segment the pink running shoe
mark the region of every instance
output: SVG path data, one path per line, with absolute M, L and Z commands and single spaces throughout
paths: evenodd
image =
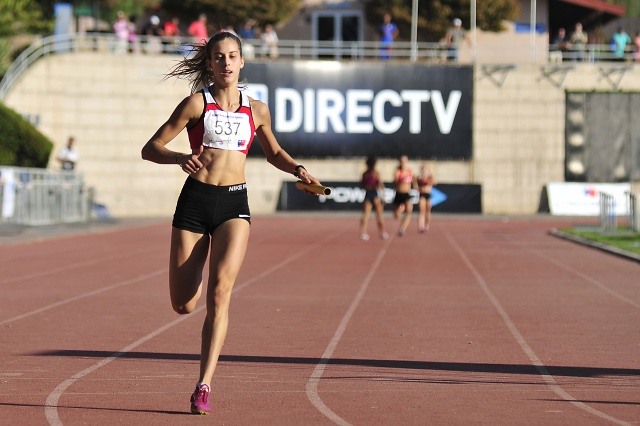
M 202 384 L 197 386 L 194 392 L 191 397 L 191 412 L 194 414 L 207 415 L 211 410 L 211 406 L 209 402 L 210 389 L 208 385 Z

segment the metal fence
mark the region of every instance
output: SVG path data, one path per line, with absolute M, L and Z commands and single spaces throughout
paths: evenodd
M 74 172 L 54 171 L 41 169 L 10 167 L 0 167 L 0 204 L 1 210 L 0 223 L 33 226 L 83 222 L 90 221 L 93 203 L 93 190 L 85 186 L 82 175 Z
M 330 41 L 308 40 L 287 40 L 281 39 L 273 49 L 264 47 L 260 40 L 245 40 L 243 50 L 247 59 L 260 58 L 271 60 L 326 59 L 346 62 L 350 61 L 379 60 L 382 53 L 388 54 L 390 60 L 441 64 L 446 63 L 457 64 L 457 60 L 453 60 L 452 52 L 442 42 L 415 42 L 397 41 L 393 43 L 393 49 L 387 52 L 379 41 Z M 130 54 L 172 54 L 188 56 L 191 51 L 192 37 L 164 37 L 139 35 L 133 43 L 118 39 L 113 33 L 75 33 L 48 36 L 38 39 L 20 54 L 10 66 L 0 83 L 0 101 L 4 98 L 20 76 L 30 65 L 41 57 L 53 54 L 76 52 L 91 52 L 110 53 L 115 55 Z M 560 52 L 554 45 L 542 47 L 545 52 L 549 49 L 547 58 L 541 58 L 545 63 L 614 61 L 633 62 L 633 47 L 628 45 L 622 57 L 618 57 L 608 45 L 590 45 L 580 48 L 574 47 Z M 520 57 L 522 46 L 516 45 L 510 50 L 502 45 L 493 45 L 488 42 L 478 44 L 472 48 L 471 62 L 475 62 L 482 52 L 501 51 L 501 58 Z
M 634 56 L 635 48 L 633 44 L 627 45 L 619 52 L 612 50 L 609 44 L 590 44 L 582 46 L 573 46 L 561 49 L 556 45 L 550 43 L 548 61 L 553 63 L 562 62 L 632 62 L 636 59 Z
M 629 228 L 635 232 L 640 232 L 640 209 L 638 203 L 638 196 L 632 193 L 628 193 L 628 222 Z
M 614 231 L 618 229 L 618 216 L 616 213 L 616 204 L 615 197 L 609 193 L 599 192 L 599 211 L 600 209 L 599 220 L 600 228 L 604 231 Z M 630 192 L 626 192 L 626 208 L 625 212 L 626 226 L 629 230 L 636 232 L 640 231 L 640 213 L 638 203 L 638 196 Z M 624 227 L 624 221 L 622 226 Z
M 600 212 L 599 216 L 600 226 L 603 231 L 614 231 L 617 227 L 617 220 L 615 199 L 613 195 L 603 192 L 599 192 L 599 200 Z

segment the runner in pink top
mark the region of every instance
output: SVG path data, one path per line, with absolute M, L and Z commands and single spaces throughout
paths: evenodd
M 420 233 L 426 233 L 429 229 L 431 218 L 431 209 L 432 207 L 431 194 L 433 187 L 437 182 L 427 163 L 424 163 L 421 167 L 421 173 L 417 180 L 417 184 L 420 195 L 419 202 L 418 229 Z
M 417 186 L 413 171 L 410 166 L 406 154 L 399 157 L 399 164 L 396 170 L 394 180 L 394 187 L 396 191 L 393 203 L 394 209 L 394 218 L 399 219 L 401 211 L 403 215 L 398 232 L 398 236 L 403 236 L 410 223 L 413 205 L 410 193 L 411 189 Z

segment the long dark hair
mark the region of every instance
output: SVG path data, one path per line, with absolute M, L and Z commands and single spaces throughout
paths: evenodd
M 368 170 L 373 170 L 375 167 L 377 162 L 377 158 L 374 156 L 370 156 L 366 159 L 366 163 L 365 161 Z
M 181 78 L 190 81 L 191 91 L 193 94 L 202 87 L 206 87 L 214 83 L 212 71 L 207 65 L 207 61 L 211 59 L 210 54 L 212 47 L 217 43 L 226 39 L 233 39 L 237 44 L 241 57 L 243 56 L 242 51 L 242 43 L 239 37 L 228 31 L 220 31 L 210 38 L 206 44 L 200 43 L 193 43 L 188 45 L 192 54 L 181 60 L 171 71 L 166 74 L 165 79 L 172 77 Z

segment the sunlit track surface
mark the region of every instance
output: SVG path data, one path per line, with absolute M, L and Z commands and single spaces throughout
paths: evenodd
M 427 236 L 416 233 L 414 221 L 406 236 L 365 242 L 358 240 L 358 216 L 285 215 L 254 218 L 248 252 L 232 300 L 230 329 L 213 385 L 213 421 L 222 424 L 467 424 L 631 424 L 640 422 L 640 280 L 639 264 L 552 237 L 547 231 L 571 223 L 537 218 L 514 220 L 436 216 Z M 170 309 L 166 271 L 168 254 L 169 221 L 156 224 L 119 228 L 97 234 L 78 234 L 0 245 L 0 385 L 0 418 L 7 424 L 191 424 L 188 399 L 197 375 L 202 307 L 192 316 L 179 317 Z M 388 218 L 387 226 L 392 232 L 398 224 Z

